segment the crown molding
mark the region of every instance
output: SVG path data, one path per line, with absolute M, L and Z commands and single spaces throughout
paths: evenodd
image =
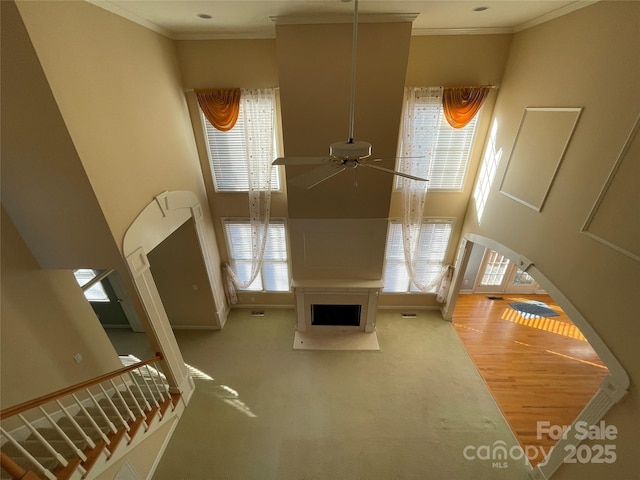
M 272 22 L 277 25 L 323 24 L 353 23 L 353 16 L 339 15 L 322 15 L 308 16 L 288 15 L 286 16 L 273 16 L 269 17 Z M 417 13 L 390 13 L 388 14 L 366 14 L 358 16 L 358 23 L 412 23 L 419 14 Z
M 513 28 L 514 33 L 527 29 L 571 13 L 575 11 L 589 6 L 599 2 L 601 0 L 578 0 L 570 4 L 566 5 L 546 14 L 540 16 L 524 23 Z
M 414 28 L 412 31 L 412 36 L 423 36 L 452 35 L 485 35 L 508 34 L 515 33 L 512 27 L 479 27 L 477 28 Z
M 170 31 L 134 14 L 131 12 L 121 7 L 106 0 L 85 0 L 86 2 L 124 18 L 137 24 L 171 39 L 175 39 L 175 35 Z
M 177 41 L 204 40 L 245 40 L 268 39 L 275 39 L 275 32 L 272 28 L 271 30 L 262 30 L 254 32 L 238 32 L 216 33 L 183 33 L 172 36 L 171 38 Z
M 175 33 L 143 18 L 108 0 L 85 0 L 86 2 L 110 12 L 173 40 L 216 40 L 259 39 L 275 39 L 275 29 L 263 29 L 252 32 L 202 33 Z M 602 0 L 577 0 L 572 3 L 514 27 L 456 28 L 413 28 L 411 35 L 416 36 L 513 34 L 563 16 L 575 11 L 597 3 Z M 353 16 L 346 15 L 304 16 L 289 15 L 269 17 L 274 25 L 330 24 L 353 23 Z M 388 14 L 361 14 L 358 19 L 359 23 L 392 23 L 413 22 L 419 14 L 415 13 L 392 13 Z

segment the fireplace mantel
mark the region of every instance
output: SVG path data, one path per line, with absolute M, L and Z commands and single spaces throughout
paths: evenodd
M 301 332 L 310 331 L 320 331 L 371 332 L 375 332 L 375 324 L 378 294 L 383 285 L 381 280 L 350 280 L 340 279 L 338 280 L 293 280 L 292 285 L 296 298 L 296 308 L 297 316 L 296 329 Z M 323 326 L 313 325 L 311 315 L 312 305 L 361 305 L 360 326 Z

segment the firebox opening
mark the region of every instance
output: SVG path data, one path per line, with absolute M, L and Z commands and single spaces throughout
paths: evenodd
M 312 325 L 329 326 L 360 326 L 361 305 L 347 305 L 341 304 L 337 305 L 329 304 L 311 304 L 311 321 Z

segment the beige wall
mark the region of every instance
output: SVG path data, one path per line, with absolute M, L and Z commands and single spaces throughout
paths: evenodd
M 10 213 L 29 248 L 41 267 L 57 269 L 86 268 L 122 268 L 117 249 L 58 107 L 36 54 L 15 6 L 12 2 L 2 2 L 2 118 L 12 120 L 2 122 L 2 199 L 4 207 Z
M 2 334 L 0 338 L 0 353 L 1 357 L 0 382 L 2 386 L 0 400 L 3 409 L 118 369 L 121 365 L 116 353 L 70 270 L 42 270 L 31 254 L 6 211 L 2 207 L 1 216 L 1 241 L 2 245 L 1 268 L 1 301 Z M 76 363 L 73 356 L 79 352 L 84 360 L 80 363 Z
M 160 35 L 86 2 L 37 2 L 18 2 L 18 7 L 76 151 L 117 248 L 121 249 L 126 230 L 136 217 L 159 193 L 170 190 L 189 190 L 196 195 L 203 209 L 204 227 L 210 242 L 206 247 L 214 261 L 219 261 L 219 256 L 192 129 L 177 61 L 174 42 Z M 218 287 L 222 285 L 220 274 L 216 271 Z
M 138 213 L 158 194 L 167 190 L 191 190 L 199 197 L 208 221 L 206 197 L 178 66 L 174 43 L 169 39 L 86 2 L 36 2 L 18 2 L 19 9 L 77 151 L 113 236 L 120 247 L 126 230 Z
M 640 111 L 640 35 L 640 2 L 601 2 L 569 15 L 516 34 L 495 111 L 495 119 L 498 123 L 497 148 L 503 150 L 502 160 L 480 224 L 476 221 L 475 206 L 471 201 L 464 230 L 489 237 L 529 258 L 582 314 L 616 356 L 631 377 L 630 395 L 606 417 L 607 421 L 617 425 L 621 435 L 616 442 L 618 460 L 613 465 L 563 465 L 556 478 L 630 478 L 632 465 L 638 466 L 636 447 L 640 441 L 640 432 L 634 426 L 640 413 L 639 391 L 640 369 L 637 341 L 640 336 L 636 299 L 639 290 L 640 264 L 635 260 L 581 233 L 581 229 L 597 198 Z M 537 212 L 499 193 L 498 188 L 514 143 L 516 132 L 525 107 L 583 107 L 583 111 L 542 210 Z M 620 204 L 613 222 L 634 222 L 637 229 L 640 216 L 638 204 Z
M 148 254 L 151 270 L 165 309 L 172 327 L 214 328 L 217 308 L 211 290 L 208 286 L 208 278 L 195 229 L 194 220 L 189 220 L 176 230 L 163 242 L 156 247 Z

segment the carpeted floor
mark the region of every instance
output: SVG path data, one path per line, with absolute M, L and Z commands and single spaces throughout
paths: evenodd
M 450 324 L 442 320 L 438 312 L 420 312 L 416 318 L 402 318 L 400 311 L 380 311 L 376 322 L 380 351 L 318 351 L 293 349 L 294 310 L 267 310 L 264 317 L 251 317 L 247 311 L 233 310 L 223 331 L 176 331 L 176 336 L 186 362 L 206 374 L 195 379 L 196 391 L 155 472 L 154 480 L 205 480 L 209 479 L 246 480 L 348 480 L 429 479 L 434 480 L 529 479 L 524 460 L 492 460 L 490 452 L 495 445 L 517 446 L 517 442 Z M 488 459 L 473 458 L 478 448 L 490 453 Z
M 294 331 L 294 337 L 293 348 L 297 350 L 349 350 L 353 351 L 364 350 L 379 350 L 379 345 L 376 332 L 367 333 L 363 332 L 341 332 L 337 331 L 323 332 L 302 332 Z

